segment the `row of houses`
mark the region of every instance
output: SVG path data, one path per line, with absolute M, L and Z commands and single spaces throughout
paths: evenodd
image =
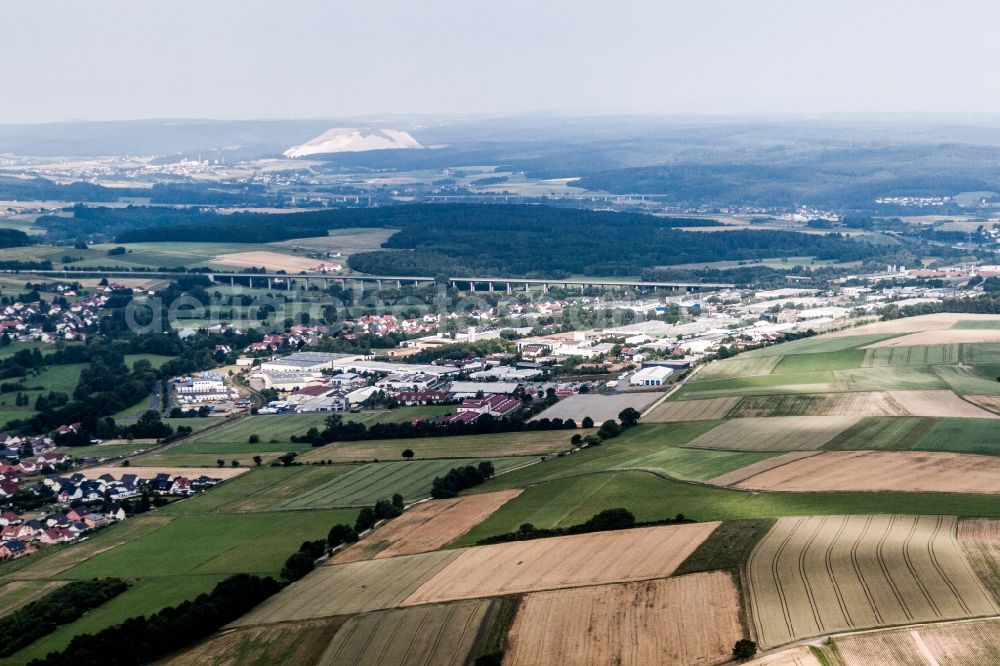
M 92 531 L 126 519 L 126 511 L 117 502 L 140 496 L 144 492 L 156 495 L 189 496 L 218 484 L 222 480 L 204 475 L 194 478 L 160 473 L 148 479 L 127 472 L 116 478 L 110 474 L 104 474 L 92 479 L 79 472 L 66 476 L 50 475 L 35 485 L 49 489 L 58 504 L 71 506 L 70 510 L 52 512 L 40 518 L 26 519 L 11 510 L 0 513 L 0 560 L 20 557 L 37 551 L 39 545 L 71 542 Z M 102 511 L 91 507 L 99 502 L 107 507 Z

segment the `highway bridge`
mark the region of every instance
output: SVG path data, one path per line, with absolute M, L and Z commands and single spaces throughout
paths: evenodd
M 236 285 L 245 283 L 252 288 L 271 288 L 276 284 L 301 285 L 308 289 L 311 284 L 321 284 L 325 287 L 338 282 L 345 286 L 354 283 L 373 284 L 380 288 L 385 286 L 422 285 L 433 284 L 437 278 L 424 276 L 300 274 L 275 273 L 191 272 L 161 271 L 104 271 L 82 268 L 58 270 L 3 270 L 4 274 L 19 274 L 70 279 L 104 277 L 111 279 L 133 279 L 156 278 L 174 279 L 183 275 L 203 275 L 216 283 Z M 735 284 L 651 281 L 605 278 L 546 279 L 506 277 L 460 277 L 448 277 L 448 284 L 455 289 L 473 291 L 504 291 L 509 292 L 539 288 L 545 291 L 553 287 L 576 288 L 582 290 L 588 287 L 608 288 L 613 287 L 627 287 L 692 292 L 733 288 Z

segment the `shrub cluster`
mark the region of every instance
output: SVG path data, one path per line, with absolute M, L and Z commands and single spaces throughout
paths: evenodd
M 469 465 L 458 468 L 453 468 L 443 477 L 437 477 L 433 480 L 431 494 L 434 499 L 454 498 L 460 491 L 480 484 L 492 477 L 495 473 L 493 464 L 489 461 L 482 461 L 475 466 Z

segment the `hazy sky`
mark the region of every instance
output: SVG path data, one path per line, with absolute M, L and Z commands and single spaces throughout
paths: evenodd
M 11 0 L 0 6 L 0 122 L 39 122 L 68 119 L 321 117 L 387 113 L 483 114 L 542 111 L 578 113 L 703 114 L 879 112 L 1000 112 L 1000 89 L 995 85 L 1000 57 L 1000 4 L 988 1 L 870 0 L 501 0 L 493 3 L 480 0 L 87 0 Z

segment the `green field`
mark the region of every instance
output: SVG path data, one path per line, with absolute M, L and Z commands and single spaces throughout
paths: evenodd
M 883 450 L 908 450 L 914 446 L 933 424 L 934 419 L 921 417 L 870 417 L 862 419 L 836 436 L 822 447 L 827 450 L 860 450 L 864 449 Z
M 1000 517 L 1000 506 L 992 496 L 931 493 L 793 493 L 755 493 L 673 481 L 640 472 L 606 472 L 559 479 L 531 486 L 461 538 L 453 542 L 454 546 L 470 545 L 485 537 L 517 530 L 520 523 L 529 522 L 538 527 L 566 526 L 582 522 L 605 508 L 622 506 L 633 512 L 639 521 L 664 520 L 680 513 L 698 520 L 719 520 L 818 515 L 885 513 Z M 506 479 L 501 477 L 475 489 L 484 492 L 504 487 Z
M 740 355 L 745 357 L 834 352 L 855 349 L 897 336 L 899 334 L 868 334 L 838 337 L 824 337 L 820 336 L 805 338 L 749 351 Z
M 912 447 L 916 450 L 935 451 L 947 451 L 959 453 L 970 453 L 988 455 L 1000 455 L 1000 430 L 996 421 L 987 419 L 942 418 L 935 420 L 920 440 Z
M 778 364 L 774 369 L 772 374 L 781 375 L 822 372 L 858 368 L 865 356 L 865 352 L 855 349 L 837 351 L 791 354 L 783 356 Z
M 418 460 L 387 463 L 372 463 L 354 466 L 345 474 L 339 475 L 325 483 L 288 497 L 277 506 L 282 509 L 309 509 L 339 507 L 357 507 L 371 505 L 381 498 L 388 498 L 397 492 L 408 502 L 429 497 L 434 477 L 443 476 L 452 468 L 469 464 L 474 465 L 482 459 L 445 459 L 441 460 Z M 508 457 L 492 460 L 497 473 L 537 461 L 534 457 Z
M 871 391 L 894 390 L 935 389 L 949 388 L 948 386 L 935 371 L 939 368 L 935 366 L 887 366 L 889 367 L 863 368 L 836 371 L 836 375 L 838 383 L 843 391 Z
M 126 365 L 131 369 L 136 361 L 143 360 L 150 362 L 153 368 L 157 369 L 168 361 L 173 359 L 175 357 L 171 356 L 154 354 L 127 354 L 124 358 Z
M 934 370 L 938 377 L 950 388 L 960 395 L 1000 395 L 1000 382 L 995 381 L 995 375 L 988 378 L 970 372 L 960 367 L 954 366 L 935 366 Z M 978 366 L 977 370 L 984 370 L 983 366 Z
M 266 442 L 251 444 L 245 441 L 223 442 L 211 442 L 186 441 L 167 449 L 144 456 L 136 462 L 146 466 L 214 467 L 219 459 L 224 460 L 227 467 L 232 460 L 238 460 L 242 466 L 254 466 L 253 455 L 260 455 L 265 465 L 288 452 L 303 452 L 311 449 L 310 444 L 290 443 L 274 443 Z M 187 422 L 196 422 L 204 419 L 175 419 L 183 425 Z
M 955 329 L 1000 329 L 1000 320 L 959 320 L 950 328 Z
M 48 366 L 36 375 L 29 375 L 24 383 L 29 388 L 42 387 L 46 392 L 51 391 L 62 392 L 71 395 L 79 382 L 80 373 L 88 364 L 72 364 Z
M 415 459 L 440 458 L 500 457 L 550 454 L 572 448 L 571 439 L 573 434 L 589 435 L 595 430 L 552 430 L 516 432 L 495 434 L 422 438 L 403 440 L 371 440 L 335 443 L 309 450 L 302 454 L 299 459 L 305 461 L 362 462 L 400 460 L 403 449 L 413 450 Z
M 111 576 L 135 579 L 135 587 L 12 657 L 8 663 L 23 663 L 66 644 L 74 636 L 83 632 L 92 632 L 136 615 L 150 613 L 209 591 L 215 583 L 230 574 L 242 572 L 277 575 L 284 561 L 304 540 L 322 538 L 332 524 L 354 522 L 355 509 L 284 513 L 279 521 L 273 514 L 181 515 L 169 520 L 152 516 L 135 518 L 103 530 L 86 541 L 60 547 L 48 547 L 41 553 L 0 566 L 0 574 L 7 580 L 74 580 Z
M 727 396 L 784 393 L 812 393 L 833 392 L 840 390 L 834 371 L 791 373 L 703 381 L 687 383 L 681 389 L 671 396 L 672 399 Z
M 535 465 L 502 475 L 480 488 L 523 488 L 535 484 L 556 479 L 615 470 L 646 470 L 656 474 L 689 481 L 703 481 L 775 455 L 770 452 L 714 451 L 683 448 L 685 444 L 718 425 L 720 420 L 636 426 L 617 438 L 606 441 L 599 446 L 586 448 L 578 452 L 548 459 Z
M 933 365 L 947 365 L 959 363 L 962 357 L 962 346 L 957 344 L 942 344 L 938 345 L 925 345 L 868 349 L 864 354 L 863 367 L 908 366 Z
M 150 615 L 169 605 L 176 605 L 210 591 L 225 575 L 200 575 L 196 576 L 172 576 L 137 580 L 129 590 L 88 612 L 75 622 L 60 627 L 55 631 L 10 657 L 5 663 L 20 665 L 26 664 L 33 659 L 43 657 L 50 652 L 62 649 L 78 634 L 95 632 L 138 615 Z
M 104 576 L 139 577 L 191 574 L 277 573 L 285 560 L 304 540 L 324 537 L 330 526 L 342 522 L 353 522 L 357 511 L 333 511 L 296 512 L 285 514 L 277 521 L 273 515 L 256 513 L 219 515 L 181 515 L 141 538 L 99 554 L 61 574 L 58 578 L 81 579 Z
M 289 498 L 308 491 L 352 470 L 352 466 L 301 465 L 286 467 L 260 467 L 219 485 L 208 492 L 173 504 L 160 510 L 161 514 L 178 515 L 259 512 L 278 510 L 283 502 Z

